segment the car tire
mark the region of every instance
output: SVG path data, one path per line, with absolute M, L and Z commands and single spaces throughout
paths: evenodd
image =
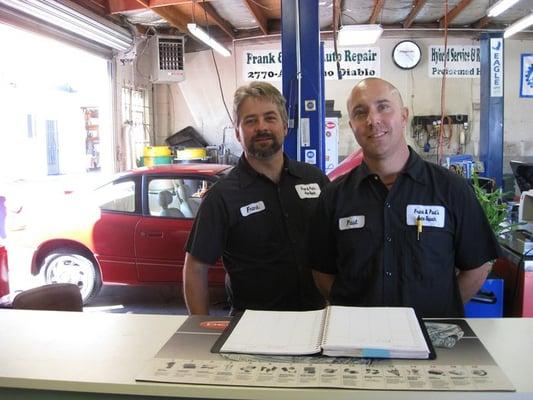
M 447 336 L 443 341 L 443 343 L 444 347 L 449 348 L 453 348 L 455 345 L 457 341 L 457 339 L 453 336 Z
M 83 304 L 87 303 L 97 295 L 101 287 L 102 283 L 98 267 L 93 260 L 80 252 L 67 249 L 57 249 L 47 255 L 44 260 L 41 266 L 40 273 L 43 279 L 46 284 L 61 283 L 74 283 L 79 287 L 82 296 Z

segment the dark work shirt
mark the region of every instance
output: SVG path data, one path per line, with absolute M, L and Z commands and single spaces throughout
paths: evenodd
M 229 276 L 230 286 L 228 293 L 234 310 L 255 309 L 286 310 L 304 310 L 320 308 L 325 304 L 313 282 L 311 272 L 307 267 L 306 234 L 310 217 L 318 200 L 319 193 L 328 180 L 319 169 L 308 164 L 300 163 L 284 157 L 284 165 L 278 185 L 255 171 L 242 155 L 237 166 L 223 179 L 215 184 L 208 192 L 199 210 L 186 247 L 187 251 L 204 263 L 214 264 L 221 255 L 224 266 Z
M 465 179 L 437 165 L 424 161 L 410 148 L 410 155 L 405 168 L 389 192 L 377 175 L 373 174 L 364 163 L 345 176 L 335 181 L 322 193 L 310 230 L 310 265 L 318 271 L 336 275 L 330 294 L 331 304 L 362 306 L 412 306 L 422 317 L 443 317 L 462 316 L 464 312 L 457 281 L 455 268 L 462 270 L 474 269 L 497 257 L 499 248 L 488 222 L 471 188 Z M 417 236 L 416 217 L 422 219 L 422 232 Z

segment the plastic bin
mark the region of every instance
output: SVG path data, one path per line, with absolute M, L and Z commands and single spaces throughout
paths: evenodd
M 172 164 L 172 151 L 170 147 L 166 146 L 145 146 L 143 153 L 143 160 L 142 164 L 145 166 L 151 166 L 165 164 Z
M 487 279 L 476 296 L 465 305 L 465 316 L 470 318 L 474 317 L 486 317 L 491 318 L 503 316 L 503 299 L 504 283 L 503 279 Z

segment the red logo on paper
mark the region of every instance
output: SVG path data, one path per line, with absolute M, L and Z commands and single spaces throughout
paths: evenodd
M 200 323 L 200 327 L 207 329 L 223 331 L 228 325 L 230 321 L 204 321 Z
M 329 129 L 334 129 L 336 127 L 336 123 L 335 123 L 331 121 L 327 121 L 326 124 L 326 128 Z

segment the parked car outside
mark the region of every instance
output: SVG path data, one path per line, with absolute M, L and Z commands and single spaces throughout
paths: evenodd
M 10 290 L 9 285 L 9 281 L 8 260 L 7 251 L 4 245 L 0 244 L 0 298 L 5 295 L 9 294 Z
M 42 277 L 43 283 L 67 282 L 78 284 L 85 304 L 97 295 L 103 284 L 140 285 L 177 284 L 181 282 L 185 255 L 184 247 L 204 193 L 219 179 L 230 171 L 232 167 L 227 165 L 190 163 L 162 165 L 141 168 L 118 175 L 112 181 L 85 194 L 73 193 L 66 196 L 64 203 L 58 204 L 59 211 L 46 211 L 40 222 L 41 227 L 31 262 L 31 273 Z M 223 285 L 225 272 L 219 262 L 209 273 L 209 285 Z

